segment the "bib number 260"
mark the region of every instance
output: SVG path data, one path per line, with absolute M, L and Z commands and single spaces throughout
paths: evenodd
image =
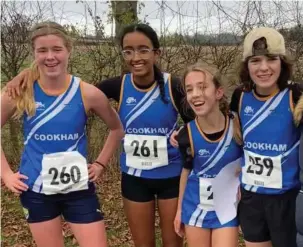
M 140 142 L 138 140 L 133 140 L 130 145 L 134 147 L 134 149 L 133 156 L 142 157 L 140 156 L 146 157 L 150 157 L 152 152 L 152 156 L 157 158 L 158 157 L 158 153 L 157 140 L 153 140 L 152 143 L 152 145 L 147 145 L 148 140 L 143 140 L 140 146 Z
M 67 184 L 71 182 L 71 180 L 74 184 L 79 182 L 81 178 L 81 174 L 80 170 L 78 166 L 71 166 L 69 171 L 65 171 L 67 170 L 67 167 L 63 167 L 60 170 L 55 167 L 51 167 L 48 172 L 49 175 L 52 175 L 52 180 L 50 184 L 53 185 L 59 185 L 60 183 L 65 184 Z
M 88 188 L 88 175 L 87 162 L 84 156 L 77 151 L 71 151 L 67 152 L 62 152 L 47 154 L 44 155 L 42 161 L 42 167 L 41 174 L 43 186 L 42 187 L 42 193 L 49 195 L 54 194 L 65 194 L 70 192 L 84 190 Z

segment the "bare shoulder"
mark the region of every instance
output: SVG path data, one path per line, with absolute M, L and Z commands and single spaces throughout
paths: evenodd
M 81 83 L 82 83 L 81 88 L 84 99 L 86 104 L 87 110 L 94 109 L 101 104 L 102 104 L 106 103 L 107 99 L 107 98 L 101 90 L 100 90 L 95 86 L 86 82 L 82 81 Z
M 104 95 L 101 90 L 100 90 L 95 86 L 89 83 L 83 81 L 81 82 L 82 84 L 82 88 L 83 92 L 81 93 L 83 93 L 85 98 L 88 99 L 90 98 L 96 100 L 94 99 L 98 99 L 100 97 L 104 96 Z
M 98 88 L 92 84 L 88 83 L 84 81 L 81 81 L 82 85 L 81 84 L 83 92 L 83 93 L 91 95 L 92 94 L 96 93 L 97 90 L 98 92 Z

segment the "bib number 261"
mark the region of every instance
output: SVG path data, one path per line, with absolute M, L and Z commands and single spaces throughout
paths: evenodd
M 71 182 L 71 180 L 74 184 L 79 182 L 81 178 L 81 174 L 80 170 L 78 166 L 71 166 L 69 170 L 67 172 L 67 166 L 66 168 L 65 166 L 60 169 L 58 169 L 55 167 L 51 167 L 48 172 L 49 175 L 52 175 L 52 180 L 50 184 L 53 185 L 59 185 L 60 183 L 65 184 L 67 184 Z
M 156 136 L 140 135 L 136 135 L 126 134 L 124 142 L 124 148 L 126 155 L 126 166 L 136 169 L 148 170 L 157 168 L 159 167 L 168 165 L 167 138 L 166 136 Z
M 146 157 L 150 157 L 151 155 L 156 158 L 158 157 L 158 153 L 157 140 L 153 140 L 151 145 L 147 145 L 148 140 L 142 140 L 141 144 L 138 140 L 133 140 L 130 145 L 135 148 L 134 149 L 133 156 L 142 157 L 140 156 Z

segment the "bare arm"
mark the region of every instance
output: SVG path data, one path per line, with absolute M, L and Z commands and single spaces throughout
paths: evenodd
M 181 210 L 183 197 L 187 182 L 188 176 L 190 172 L 193 168 L 193 158 L 191 154 L 191 149 L 188 132 L 187 125 L 185 125 L 179 132 L 177 141 L 179 142 L 179 151 L 180 151 L 183 163 L 183 168 L 181 173 L 179 189 L 179 191 L 178 210 Z
M 182 203 L 185 189 L 186 187 L 187 181 L 190 171 L 191 170 L 187 169 L 183 168 L 181 173 L 179 189 L 178 207 L 178 211 L 179 209 L 181 212 L 182 207 Z
M 84 97 L 87 109 L 87 110 L 91 110 L 102 119 L 110 130 L 109 134 L 99 155 L 97 159 L 101 164 L 107 165 L 110 159 L 118 148 L 120 144 L 120 142 L 124 136 L 124 132 L 123 127 L 118 115 L 115 110 L 111 106 L 107 98 L 101 91 L 94 86 L 84 82 L 83 89 Z
M 1 128 L 3 128 L 3 127 L 12 116 L 14 114 L 15 110 L 15 105 L 12 99 L 11 100 L 6 92 L 3 92 L 1 96 Z M 2 146 L 1 147 L 1 177 L 3 178 L 7 176 L 5 175 L 12 174 L 13 174 L 13 172 L 10 167 L 3 151 Z
M 182 203 L 185 189 L 186 187 L 188 177 L 190 170 L 185 168 L 183 168 L 181 174 L 180 180 L 179 191 L 178 206 L 175 218 L 174 223 L 175 232 L 181 237 L 185 236 L 184 235 L 184 226 L 181 222 L 182 207 Z
M 27 177 L 19 173 L 20 172 L 15 173 L 11 170 L 10 165 L 9 165 L 1 145 L 1 177 L 3 180 L 6 186 L 12 191 L 17 194 L 19 194 L 23 191 L 25 191 L 29 188 L 26 184 L 21 181 L 21 179 L 27 179 Z M 1 128 L 5 125 L 10 118 L 11 118 L 15 111 L 15 105 L 14 101 L 10 98 L 6 92 L 4 92 L 1 96 Z

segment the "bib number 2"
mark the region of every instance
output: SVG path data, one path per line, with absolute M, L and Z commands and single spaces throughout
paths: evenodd
M 211 179 L 207 178 L 199 178 L 200 202 L 200 207 L 204 210 L 209 211 L 213 211 L 214 209 L 213 192 L 212 188 Z

